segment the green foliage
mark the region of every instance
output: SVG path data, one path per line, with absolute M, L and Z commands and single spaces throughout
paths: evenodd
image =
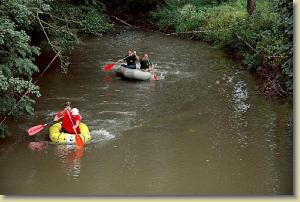
M 38 71 L 38 67 L 33 64 L 34 56 L 39 55 L 39 50 L 37 47 L 29 45 L 30 38 L 23 30 L 17 31 L 14 23 L 9 19 L 0 16 L 0 30 L 2 30 L 0 36 L 0 43 L 1 47 L 0 52 L 0 58 L 1 63 L 0 65 L 1 69 L 5 75 L 9 77 L 16 76 L 27 76 L 29 79 L 34 72 Z
M 204 20 L 201 26 L 203 31 L 201 37 L 205 40 L 213 42 L 215 46 L 224 47 L 228 47 L 229 44 L 233 44 L 233 39 L 234 37 L 233 32 L 234 24 L 240 19 L 244 19 L 246 15 L 246 11 L 241 10 L 242 5 L 238 2 L 233 4 L 223 4 L 219 6 L 210 8 L 206 10 L 203 16 Z
M 293 2 L 288 0 L 280 0 L 277 4 L 277 9 L 281 17 L 280 19 L 279 32 L 281 37 L 282 37 L 284 45 L 282 49 L 282 55 L 286 55 L 287 59 L 283 61 L 282 62 L 282 66 L 281 64 L 282 71 L 288 78 L 287 83 L 288 87 L 292 90 L 293 84 Z
M 2 13 L 2 16 L 6 16 L 10 19 L 11 19 L 18 29 L 29 30 L 31 29 L 35 22 L 34 16 L 35 12 L 39 11 L 44 12 L 50 11 L 50 7 L 49 2 L 52 2 L 52 0 L 4 0 L 0 0 L 0 9 Z
M 193 31 L 200 30 L 204 23 L 211 22 L 205 18 L 211 18 L 218 17 L 218 13 L 217 16 L 213 16 L 213 12 L 207 13 L 213 9 L 219 9 L 222 7 L 213 7 L 211 6 L 216 5 L 222 2 L 235 2 L 234 0 L 230 1 L 220 1 L 214 0 L 216 1 L 201 0 L 203 1 L 195 0 L 180 0 L 182 1 L 174 0 L 167 1 L 167 5 L 158 7 L 157 9 L 151 12 L 152 21 L 157 25 L 160 30 L 165 31 L 173 31 L 180 32 Z M 226 10 L 228 6 L 224 8 L 224 12 L 229 12 Z
M 103 7 L 99 4 L 91 5 L 85 1 L 81 3 L 76 1 L 61 1 L 55 0 L 50 2 L 50 6 L 51 10 L 46 12 L 44 11 L 39 11 L 37 14 L 36 19 L 38 19 L 38 25 L 35 29 L 35 31 L 43 32 L 48 37 L 47 42 L 48 48 L 50 48 L 57 52 L 60 51 L 71 51 L 75 44 L 79 44 L 79 40 L 78 36 L 83 34 L 88 35 L 99 36 L 103 33 L 113 28 L 113 25 L 107 22 L 102 13 Z
M 197 7 L 191 4 L 186 4 L 180 9 L 179 10 L 180 15 L 177 19 L 176 26 L 176 31 L 178 32 L 182 32 L 194 30 L 197 30 L 203 21 L 203 12 L 197 10 Z
M 284 16 L 274 8 L 273 4 L 264 2 L 265 3 L 260 5 L 252 16 L 248 18 L 239 20 L 236 23 L 233 32 L 238 33 L 241 37 L 255 48 L 255 51 L 249 51 L 243 42 L 239 42 L 240 46 L 236 47 L 237 49 L 244 57 L 243 63 L 252 69 L 256 69 L 260 70 L 268 68 L 279 73 L 281 73 L 282 81 L 286 82 L 287 88 L 292 89 L 293 74 L 292 57 L 293 48 L 292 43 L 292 4 L 291 3 L 285 7 L 279 4 L 280 8 L 287 11 L 287 7 L 291 9 L 289 13 L 289 17 Z M 275 2 L 275 6 L 279 2 Z
M 293 5 L 292 1 L 284 0 L 260 0 L 256 1 L 256 9 L 252 16 L 248 16 L 246 8 L 246 1 L 212 1 L 208 2 L 204 1 L 188 0 L 181 1 L 169 0 L 166 6 L 159 7 L 151 13 L 152 19 L 159 29 L 165 31 L 176 31 L 178 34 L 183 33 L 191 33 L 195 38 L 199 38 L 213 43 L 213 45 L 223 48 L 234 50 L 242 58 L 242 62 L 250 69 L 261 71 L 264 70 L 275 72 L 281 77 L 281 82 L 286 82 L 287 88 L 292 89 L 293 73 L 292 59 L 293 51 Z
M 67 0 L 63 1 L 55 0 L 0 0 L 0 102 L 0 136 L 4 135 L 5 128 L 4 121 L 8 117 L 17 117 L 26 114 L 32 114 L 34 111 L 33 105 L 35 102 L 35 98 L 40 96 L 39 88 L 32 80 L 32 75 L 39 71 L 35 63 L 35 59 L 40 53 L 40 47 L 32 45 L 31 36 L 38 36 L 44 40 L 45 44 L 55 52 L 59 52 L 63 53 L 68 50 L 71 50 L 74 45 L 79 42 L 78 35 L 83 34 L 95 35 L 98 36 L 112 28 L 112 25 L 107 22 L 104 17 L 102 4 L 93 0 L 89 1 L 79 1 Z M 59 57 L 62 66 L 66 66 L 68 62 L 66 57 L 60 53 Z
M 243 63 L 250 69 L 256 69 L 261 70 L 262 66 L 268 61 L 262 61 L 261 55 L 271 55 L 277 45 L 273 43 L 275 42 L 280 43 L 280 40 L 277 39 L 274 31 L 278 23 L 279 16 L 275 13 L 265 9 L 267 8 L 262 9 L 258 8 L 251 17 L 247 17 L 239 19 L 235 22 L 232 32 L 240 36 L 241 39 L 235 38 L 234 42 L 238 45 L 233 48 L 238 52 L 244 57 Z M 263 60 L 267 59 L 265 56 Z M 269 42 L 273 42 L 270 45 Z
M 52 15 L 56 16 L 56 18 L 52 17 L 51 19 L 51 23 L 55 23 L 57 25 L 63 26 L 67 25 L 67 28 L 75 34 L 86 34 L 98 36 L 107 31 L 112 29 L 112 25 L 107 22 L 104 17 L 99 11 L 94 8 L 90 6 L 81 5 L 77 6 L 73 5 L 65 5 L 64 3 L 60 3 L 56 2 L 56 3 L 52 5 L 53 11 Z
M 7 112 L 11 113 L 8 115 L 17 116 L 22 115 L 26 113 L 31 113 L 32 115 L 33 111 L 32 105 L 34 102 L 34 100 L 30 99 L 28 95 L 33 94 L 37 96 L 38 97 L 40 96 L 39 87 L 33 84 L 32 81 L 26 81 L 19 78 L 8 78 L 3 75 L 0 74 L 0 91 L 2 96 L 0 98 L 1 107 L 0 110 L 0 114 L 2 114 Z M 23 95 L 27 92 L 31 92 L 24 96 Z M 18 104 L 17 106 L 17 102 L 19 102 Z
M 30 44 L 30 37 L 21 27 L 29 28 L 31 23 L 28 19 L 31 15 L 31 11 L 24 5 L 20 5 L 18 1 L 4 1 L 0 7 L 0 11 L 3 15 L 0 16 L 0 91 L 0 117 L 2 121 L 5 116 L 11 116 L 16 117 L 25 113 L 33 113 L 33 108 L 32 106 L 34 102 L 29 96 L 33 96 L 38 97 L 40 94 L 37 86 L 33 84 L 31 80 L 32 74 L 38 71 L 38 67 L 34 64 L 34 60 L 37 55 L 39 55 L 39 48 Z M 0 129 L 0 135 L 3 136 L 5 127 L 2 123 Z M 28 92 L 26 96 L 21 96 L 27 92 Z M 25 3 L 23 0 L 19 2 Z
M 180 15 L 180 13 L 177 7 L 171 4 L 164 6 L 159 8 L 153 12 L 151 12 L 151 14 L 153 21 L 158 27 L 161 31 L 171 31 L 175 30 L 177 19 Z

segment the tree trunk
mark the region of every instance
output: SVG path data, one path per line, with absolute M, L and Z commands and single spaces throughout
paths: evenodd
M 256 1 L 254 0 L 247 0 L 247 11 L 250 16 L 252 15 L 255 9 L 256 3 Z

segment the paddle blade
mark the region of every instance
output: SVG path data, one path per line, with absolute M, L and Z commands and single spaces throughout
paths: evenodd
M 109 71 L 116 65 L 114 63 L 106 65 L 103 69 L 105 71 Z
M 80 135 L 78 134 L 76 134 L 75 138 L 76 144 L 77 146 L 82 147 L 84 146 L 84 143 Z
M 155 79 L 153 80 L 159 80 L 156 74 L 155 73 L 153 78 Z
M 45 128 L 45 124 L 41 124 L 36 126 L 35 126 L 28 129 L 27 131 L 29 136 L 35 135 L 36 134 Z

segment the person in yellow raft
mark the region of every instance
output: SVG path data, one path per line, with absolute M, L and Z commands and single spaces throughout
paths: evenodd
M 81 122 L 82 118 L 77 108 L 71 108 L 71 103 L 67 102 L 64 109 L 58 112 L 54 118 L 55 121 L 60 119 L 61 117 L 61 123 L 56 123 L 52 125 L 49 129 L 49 136 L 51 141 L 57 143 L 62 144 L 66 144 L 70 145 L 77 144 L 75 145 L 81 147 L 86 143 L 87 143 L 91 140 L 91 136 L 88 128 L 87 125 Z
M 65 108 L 57 113 L 53 120 L 54 121 L 56 121 L 62 118 L 62 125 L 61 132 L 63 132 L 71 134 L 75 134 L 75 129 L 77 133 L 80 133 L 80 130 L 79 125 L 82 119 L 81 115 L 79 114 L 79 110 L 76 108 L 71 109 L 71 104 L 70 102 L 66 102 L 65 104 Z

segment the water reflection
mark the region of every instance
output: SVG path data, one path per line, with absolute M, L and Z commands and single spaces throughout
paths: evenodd
M 74 180 L 78 180 L 79 174 L 80 176 L 81 163 L 81 159 L 83 156 L 84 152 L 84 148 L 78 147 L 75 145 L 56 145 L 55 150 L 55 154 L 61 161 L 65 167 L 65 170 L 67 175 L 72 177 Z
M 110 76 L 106 75 L 105 75 L 103 80 L 104 80 L 105 83 L 109 85 L 112 83 Z
M 42 151 L 46 148 L 46 144 L 43 142 L 31 142 L 28 144 L 28 148 L 29 148 L 34 151 Z
M 48 151 L 48 146 L 50 145 L 55 146 L 54 151 L 55 156 L 59 158 L 60 162 L 62 162 L 65 171 L 67 176 L 71 176 L 74 180 L 78 180 L 79 176 L 80 176 L 81 166 L 81 158 L 83 157 L 84 153 L 84 147 L 78 147 L 75 145 L 60 145 L 52 144 L 49 142 L 44 141 L 41 141 L 37 142 L 29 142 L 28 147 L 30 149 L 37 152 L 43 152 L 47 153 Z

